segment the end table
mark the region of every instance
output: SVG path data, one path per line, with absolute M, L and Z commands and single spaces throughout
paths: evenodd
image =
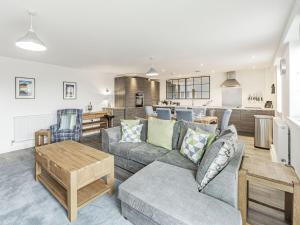
M 47 137 L 47 144 L 50 144 L 51 142 L 51 133 L 50 129 L 42 129 L 35 132 L 35 145 L 36 147 L 40 146 L 45 145 L 45 137 Z

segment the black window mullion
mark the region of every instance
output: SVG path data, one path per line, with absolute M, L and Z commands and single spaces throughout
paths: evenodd
M 211 87 L 210 80 L 210 76 L 201 76 L 199 77 L 195 77 L 176 79 L 171 79 L 166 81 L 166 95 L 167 99 L 188 99 L 188 84 L 188 80 L 192 79 L 191 80 L 191 84 L 190 85 L 192 89 L 191 90 L 191 98 L 189 98 L 189 99 L 193 99 L 193 95 L 196 99 L 210 99 L 210 91 Z M 208 85 L 208 91 L 206 88 L 204 92 L 203 84 L 204 85 Z M 182 87 L 181 83 L 183 81 L 183 86 L 184 93 L 181 89 Z M 181 98 L 181 92 L 183 92 L 185 96 Z M 205 97 L 204 93 L 207 94 L 208 92 L 208 98 Z M 204 80 L 208 81 L 204 84 Z M 169 89 L 168 84 L 170 84 L 170 88 Z M 196 89 L 196 85 L 197 87 L 197 92 Z

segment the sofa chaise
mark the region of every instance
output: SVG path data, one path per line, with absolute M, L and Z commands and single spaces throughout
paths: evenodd
M 198 184 L 195 179 L 198 166 L 188 159 L 182 156 L 179 151 L 182 142 L 187 128 L 194 128 L 198 127 L 210 133 L 216 132 L 216 126 L 185 122 L 181 121 L 175 123 L 173 132 L 172 145 L 173 150 L 169 150 L 147 143 L 147 120 L 142 120 L 143 126 L 141 137 L 142 142 L 138 143 L 119 143 L 121 136 L 121 127 L 116 127 L 103 130 L 102 137 L 102 150 L 113 154 L 115 158 L 115 166 L 117 170 L 125 171 L 128 179 L 119 186 L 119 198 L 121 201 L 122 215 L 135 225 L 238 225 L 242 224 L 240 213 L 237 206 L 238 186 L 238 173 L 245 145 L 239 141 L 236 153 L 227 166 L 200 192 L 197 189 Z

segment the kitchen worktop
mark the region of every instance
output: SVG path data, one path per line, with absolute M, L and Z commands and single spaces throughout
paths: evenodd
M 274 110 L 273 108 L 269 108 L 253 107 L 236 107 L 232 108 L 232 107 L 214 106 L 192 106 L 188 105 L 190 106 L 182 105 L 178 106 L 174 105 L 154 105 L 154 107 L 164 107 L 168 108 L 173 107 L 171 108 L 175 107 L 173 108 L 180 107 L 184 107 L 193 108 L 202 107 L 212 109 L 227 109 L 244 110 L 270 110 L 270 111 Z

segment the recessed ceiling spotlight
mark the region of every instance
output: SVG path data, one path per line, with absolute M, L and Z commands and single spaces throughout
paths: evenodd
M 202 67 L 205 65 L 202 63 L 199 65 Z
M 215 70 L 210 71 L 213 73 L 215 73 Z
M 251 60 L 252 58 L 252 60 L 256 58 L 255 55 L 252 55 Z

